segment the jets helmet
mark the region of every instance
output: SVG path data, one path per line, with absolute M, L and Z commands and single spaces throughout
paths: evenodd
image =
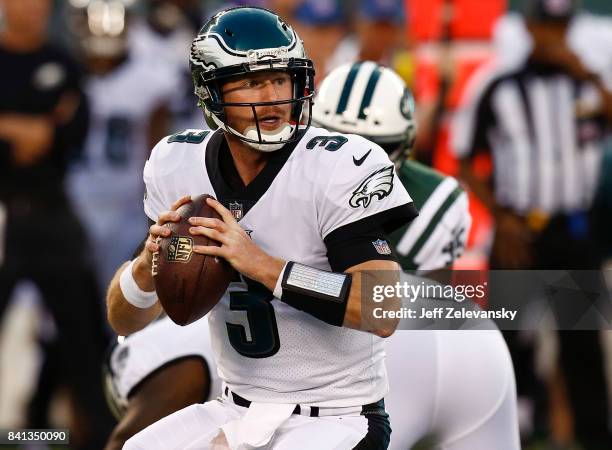
M 276 14 L 266 9 L 254 7 L 238 7 L 224 10 L 212 17 L 202 28 L 192 43 L 190 55 L 190 65 L 199 107 L 203 109 L 207 122 L 212 129 L 221 128 L 259 151 L 273 151 L 296 139 L 299 124 L 307 118 L 306 128 L 310 125 L 310 113 L 314 91 L 314 69 L 312 61 L 306 55 L 303 43 L 294 30 Z M 262 71 L 284 71 L 292 77 L 293 94 L 291 99 L 265 102 L 233 103 L 224 102 L 221 87 L 222 83 L 236 77 Z M 275 130 L 268 133 L 260 128 L 256 107 L 291 104 L 291 119 Z M 225 110 L 229 106 L 251 107 L 255 125 L 243 130 L 237 130 L 228 125 Z
M 318 92 L 312 112 L 312 121 L 318 126 L 334 131 L 361 135 L 383 147 L 388 153 L 399 156 L 411 151 L 416 135 L 416 123 L 414 115 L 414 100 L 411 92 L 402 79 L 392 70 L 374 62 L 367 61 L 340 66 L 328 74 L 318 87 Z

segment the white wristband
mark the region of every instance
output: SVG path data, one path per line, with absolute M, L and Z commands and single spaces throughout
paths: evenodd
M 135 260 L 132 260 L 120 275 L 119 284 L 124 297 L 130 304 L 138 308 L 143 308 L 141 309 L 149 308 L 157 302 L 157 294 L 155 290 L 150 292 L 142 290 L 137 284 L 133 277 L 132 271 Z
M 288 263 L 286 263 L 281 271 L 281 272 L 278 278 L 273 292 L 273 296 L 278 299 L 281 299 L 283 291 L 282 288 L 282 282 L 285 270 L 286 270 L 287 264 Z

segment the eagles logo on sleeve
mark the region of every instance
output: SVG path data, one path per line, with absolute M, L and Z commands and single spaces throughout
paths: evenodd
M 367 209 L 373 198 L 380 200 L 387 196 L 391 193 L 393 186 L 394 170 L 394 166 L 388 166 L 373 173 L 360 183 L 353 193 L 349 201 L 349 205 L 353 208 L 358 208 L 360 205 Z

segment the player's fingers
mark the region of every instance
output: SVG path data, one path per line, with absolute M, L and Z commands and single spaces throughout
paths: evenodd
M 208 205 L 214 209 L 221 217 L 226 224 L 229 225 L 238 224 L 234 217 L 232 213 L 219 202 L 211 197 L 206 199 Z
M 162 225 L 168 222 L 176 222 L 180 221 L 180 214 L 175 211 L 165 211 L 159 215 L 157 223 L 158 225 Z
M 167 237 L 171 235 L 171 230 L 167 227 L 162 225 L 154 224 L 149 227 L 149 233 L 152 237 L 154 239 L 158 236 L 160 236 Z
M 189 195 L 185 195 L 180 198 L 175 202 L 172 204 L 171 209 L 172 211 L 176 211 L 182 205 L 191 201 L 191 196 Z
M 223 257 L 225 256 L 225 251 L 223 247 L 213 246 L 209 246 L 195 245 L 192 250 L 196 253 L 207 255 Z
M 145 247 L 149 252 L 154 253 L 160 250 L 160 246 L 156 242 L 151 240 L 147 240 L 145 243 Z
M 227 244 L 227 238 L 225 235 L 214 229 L 209 228 L 205 227 L 190 227 L 189 232 L 194 235 L 202 235 L 214 240 L 223 244 Z
M 227 231 L 227 225 L 221 220 L 214 218 L 196 217 L 192 217 L 188 219 L 190 224 L 196 226 L 203 226 L 208 228 L 215 229 L 221 232 Z

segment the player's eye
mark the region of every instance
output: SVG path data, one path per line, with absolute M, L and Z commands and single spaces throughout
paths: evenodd
M 290 78 L 286 76 L 282 76 L 275 79 L 274 82 L 276 85 L 281 86 L 285 85 L 290 82 Z
M 261 84 L 259 80 L 246 80 L 244 84 L 244 87 L 249 88 L 255 88 L 259 86 Z

